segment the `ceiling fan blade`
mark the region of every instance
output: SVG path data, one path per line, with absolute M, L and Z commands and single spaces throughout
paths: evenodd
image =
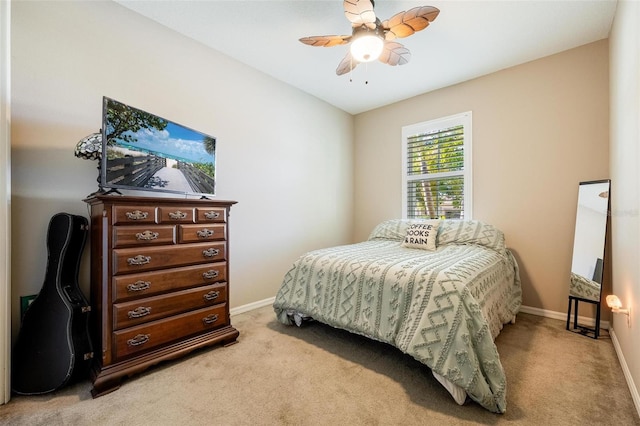
M 385 37 L 386 40 L 392 40 L 396 38 L 404 38 L 424 29 L 432 22 L 436 19 L 439 13 L 439 9 L 431 6 L 423 6 L 410 9 L 405 12 L 400 12 L 382 23 L 383 30 L 387 30 Z
M 349 51 L 339 64 L 336 70 L 336 74 L 339 76 L 351 71 L 360 63 L 354 59 Z
M 346 44 L 351 40 L 352 36 L 350 35 L 329 35 L 327 36 L 313 36 L 300 38 L 299 41 L 305 44 L 312 46 L 329 47 Z
M 379 58 L 379 61 L 393 66 L 399 65 L 403 65 L 409 62 L 411 55 L 410 51 L 405 47 L 401 44 L 396 42 L 385 42 L 383 50 Z
M 351 22 L 353 27 L 358 27 L 365 25 L 371 29 L 375 29 L 377 19 L 374 10 L 374 6 L 372 0 L 344 0 L 343 5 L 346 18 Z

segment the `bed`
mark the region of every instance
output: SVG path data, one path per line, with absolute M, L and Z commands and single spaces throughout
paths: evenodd
M 429 367 L 458 403 L 463 404 L 467 396 L 492 412 L 504 413 L 506 409 L 506 378 L 494 340 L 506 323 L 514 321 L 521 304 L 521 290 L 518 266 L 510 250 L 506 248 L 504 234 L 494 226 L 478 221 L 445 220 L 439 221 L 394 219 L 379 223 L 364 242 L 312 251 L 298 258 L 284 278 L 273 305 L 278 321 L 291 325 L 310 319 L 390 344 Z

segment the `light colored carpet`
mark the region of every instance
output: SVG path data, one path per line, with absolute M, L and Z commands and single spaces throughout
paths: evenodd
M 311 323 L 301 328 L 285 326 L 277 322 L 270 306 L 232 317 L 232 322 L 241 332 L 238 344 L 199 351 L 183 359 L 162 364 L 123 382 L 119 390 L 96 399 L 90 397 L 90 382 L 82 382 L 44 396 L 14 396 L 10 403 L 0 407 L 0 423 L 12 425 L 385 425 L 501 424 L 538 425 L 640 425 L 639 419 L 611 342 L 605 331 L 603 339 L 595 340 L 566 331 L 563 322 L 520 313 L 516 325 L 507 325 L 496 341 L 508 377 L 507 412 L 502 415 L 491 413 L 469 400 L 464 406 L 458 406 L 424 366 L 390 346 L 317 323 Z

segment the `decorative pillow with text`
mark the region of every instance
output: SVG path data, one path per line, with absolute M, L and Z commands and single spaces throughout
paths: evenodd
M 434 251 L 436 250 L 436 239 L 440 221 L 438 220 L 430 220 L 418 223 L 414 223 L 408 226 L 405 238 L 402 244 L 403 247 L 412 248 Z

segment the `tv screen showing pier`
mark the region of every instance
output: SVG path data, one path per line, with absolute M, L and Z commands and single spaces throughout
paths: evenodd
M 101 163 L 101 184 L 103 188 L 167 192 L 206 196 L 215 194 L 216 174 L 216 138 L 104 96 L 103 101 L 102 137 L 103 147 Z

